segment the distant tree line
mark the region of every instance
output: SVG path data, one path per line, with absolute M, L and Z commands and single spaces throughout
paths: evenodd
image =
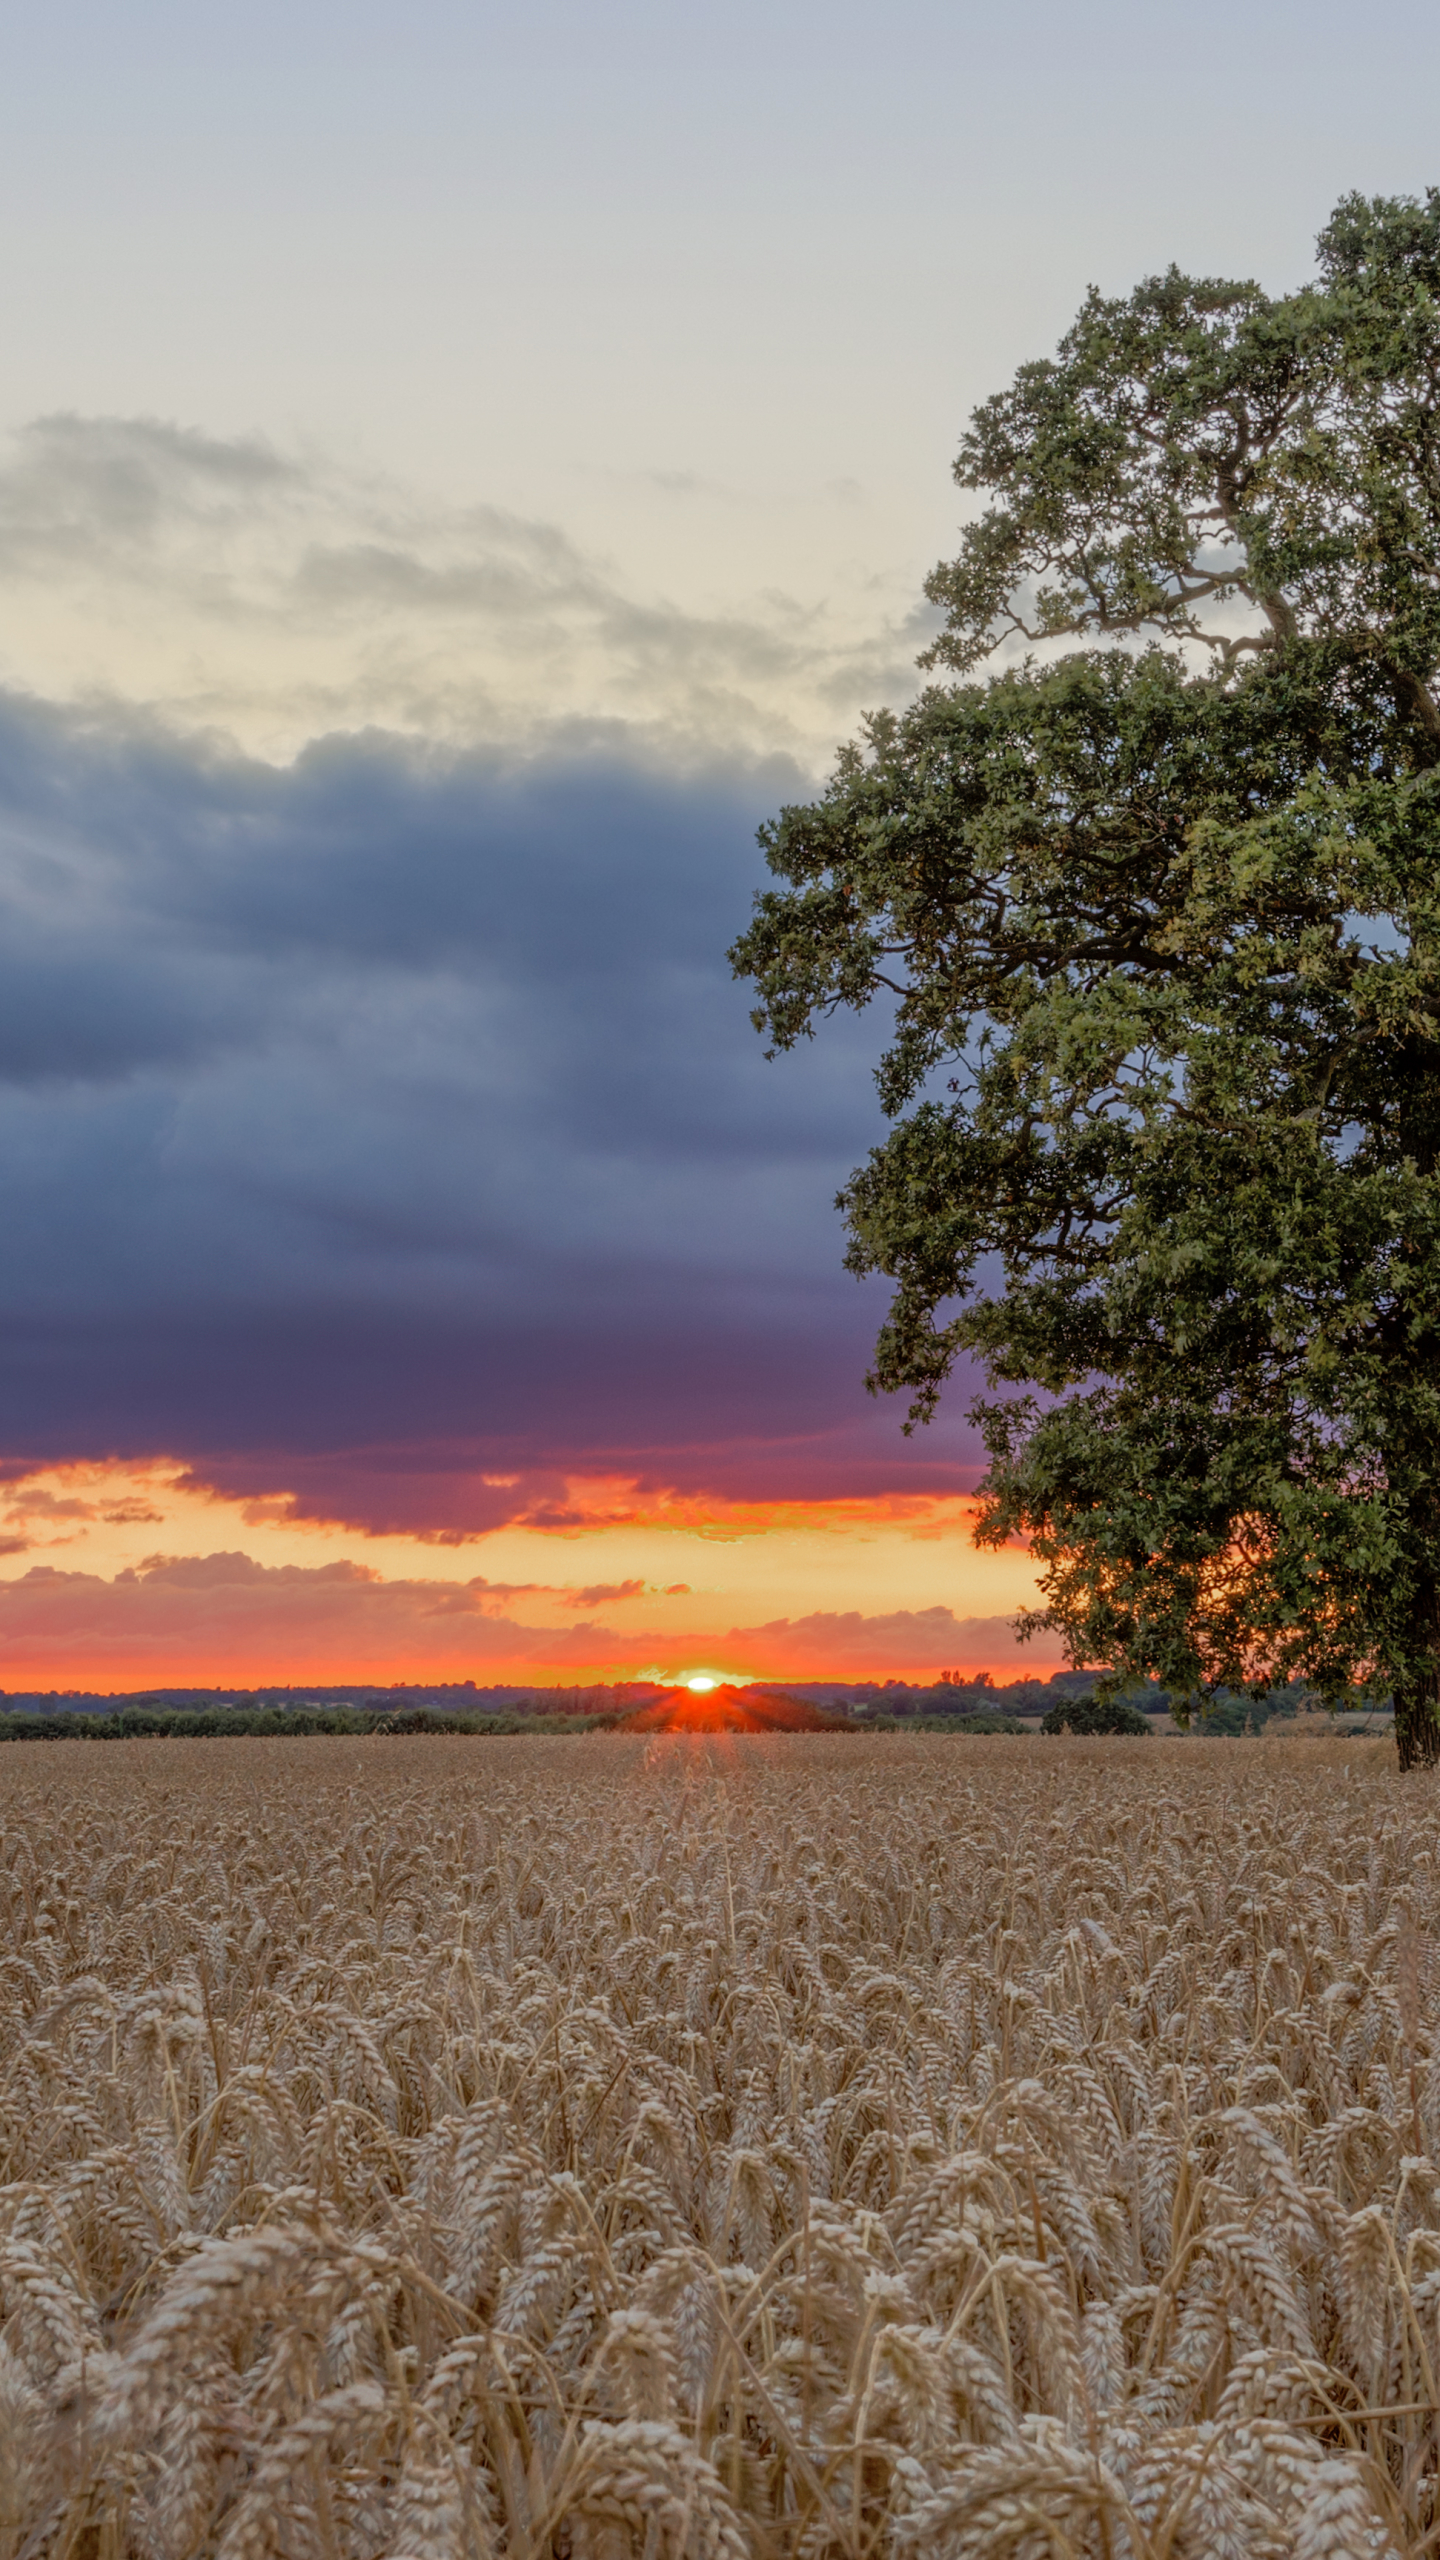
M 470 1680 L 449 1683 L 386 1683 L 219 1685 L 149 1686 L 133 1693 L 68 1690 L 0 1691 L 0 1712 L 47 1715 L 62 1711 L 107 1715 L 128 1708 L 328 1710 L 353 1708 L 386 1712 L 426 1706 L 449 1712 L 539 1714 L 595 1713 L 636 1706 L 664 1694 L 659 1683 L 631 1682 L 544 1688 L 527 1683 L 480 1686 Z
M 113 1740 L 148 1738 L 223 1738 L 253 1736 L 470 1734 L 477 1736 L 531 1733 L 570 1734 L 615 1724 L 616 1714 L 455 1713 L 427 1706 L 406 1706 L 397 1711 L 357 1707 L 239 1705 L 195 1708 L 133 1704 L 94 1714 L 62 1708 L 46 1713 L 0 1710 L 0 1741 Z
M 637 1706 L 667 1694 L 657 1683 L 594 1684 L 570 1689 L 507 1690 L 504 1705 L 470 1703 L 498 1696 L 467 1683 L 426 1690 L 226 1693 L 222 1698 L 189 1691 L 110 1697 L 75 1692 L 0 1696 L 0 1741 L 335 1735 L 564 1735 L 612 1728 Z M 1146 1733 L 1171 1708 L 1184 1717 L 1189 1703 L 1156 1684 L 1134 1683 L 1120 1699 L 1108 1697 L 1103 1672 L 1071 1672 L 999 1685 L 987 1674 L 966 1682 L 953 1673 L 926 1684 L 900 1680 L 847 1684 L 778 1684 L 797 1697 L 822 1693 L 833 1709 L 851 1714 L 858 1728 L 981 1735 L 1032 1732 Z M 1217 1737 L 1261 1732 L 1270 1721 L 1320 1703 L 1309 1687 L 1298 1681 L 1258 1699 L 1219 1690 L 1194 1719 L 1194 1730 Z M 1388 1707 L 1388 1699 L 1359 1700 L 1361 1711 Z

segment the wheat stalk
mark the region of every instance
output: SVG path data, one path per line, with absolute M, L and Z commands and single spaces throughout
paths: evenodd
M 1428 1783 L 1400 1785 L 1370 1746 L 1261 1741 L 1127 1754 L 1085 1741 L 1029 1747 L 902 1737 L 697 1740 L 183 1742 L 6 1755 L 0 1774 L 0 2560 L 93 2544 L 111 2560 L 841 2560 L 1065 2551 L 1099 2560 L 1345 2560 L 1440 2548 L 1440 1866 Z

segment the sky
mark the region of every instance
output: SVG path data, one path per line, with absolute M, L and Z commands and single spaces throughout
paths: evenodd
M 1016 1651 L 1008 1620 L 1034 1593 L 1028 1558 L 970 1542 L 979 1460 L 963 1381 L 926 1433 L 862 1387 L 883 1296 L 845 1276 L 834 1192 L 884 1130 L 870 1077 L 883 1026 L 850 1020 L 769 1064 L 723 958 L 764 875 L 755 826 L 813 789 L 865 709 L 907 699 L 932 621 L 921 584 L 964 516 L 949 466 L 970 407 L 1058 338 L 1090 282 L 1118 292 L 1165 263 L 1293 285 L 1336 198 L 1434 183 L 1440 18 L 1383 0 L 1365 24 L 1329 5 L 980 7 L 776 0 L 706 12 L 643 1 L 169 3 L 0 9 L 0 1688 L 381 1678 L 572 1681 L 698 1671 L 840 1678 L 1049 1671 L 1056 1647 Z

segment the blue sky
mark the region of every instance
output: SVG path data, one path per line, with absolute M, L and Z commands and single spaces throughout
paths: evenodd
M 554 6 L 56 4 L 0 16 L 0 1454 L 8 1470 L 166 1463 L 231 1499 L 291 1501 L 356 1533 L 488 1536 L 509 1517 L 559 1520 L 577 1484 L 631 1482 L 636 1504 L 930 1501 L 973 1480 L 975 1449 L 957 1412 L 916 1443 L 859 1384 L 879 1306 L 843 1275 L 833 1193 L 879 1130 L 863 1027 L 767 1067 L 723 958 L 761 874 L 753 828 L 781 799 L 808 793 L 863 709 L 907 694 L 929 624 L 919 587 L 961 516 L 949 465 L 969 408 L 1057 338 L 1090 282 L 1118 291 L 1165 262 L 1293 284 L 1341 193 L 1415 191 L 1434 179 L 1440 19 L 1431 8 L 1054 6 Z M 861 1606 L 967 1608 L 964 1551 L 936 1543 L 933 1589 L 871 1555 Z M 607 1581 L 631 1581 L 606 1495 Z M 23 1520 L 11 1542 L 20 1579 L 39 1552 Z

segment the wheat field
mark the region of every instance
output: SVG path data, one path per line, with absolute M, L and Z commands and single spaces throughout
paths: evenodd
M 0 2560 L 320 2560 L 910 2554 L 1217 2560 L 1440 2551 L 1440 2069 L 1436 1783 L 1398 1780 L 1383 1745 L 858 1739 L 748 1740 L 175 1742 L 15 1747 L 0 1762 L 6 1916 L 0 2061 Z

